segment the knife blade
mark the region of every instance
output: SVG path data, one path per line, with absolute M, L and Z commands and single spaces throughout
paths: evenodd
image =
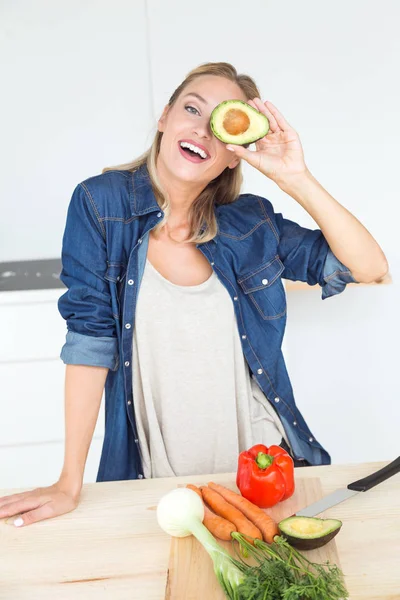
M 313 517 L 361 492 L 366 492 L 399 472 L 400 472 L 400 456 L 381 469 L 371 474 L 366 477 L 351 483 L 345 488 L 339 489 L 326 496 L 320 500 L 296 512 L 296 516 Z

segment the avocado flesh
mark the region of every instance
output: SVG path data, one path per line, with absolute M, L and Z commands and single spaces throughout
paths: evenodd
M 227 144 L 243 145 L 252 143 L 264 137 L 269 132 L 269 120 L 261 113 L 246 103 L 239 100 L 229 100 L 221 103 L 212 111 L 210 118 L 210 125 L 214 135 L 223 142 Z
M 326 544 L 336 536 L 342 525 L 341 521 L 333 519 L 322 519 L 311 517 L 298 517 L 294 516 L 281 521 L 278 526 L 281 533 L 293 547 L 303 550 L 310 550 L 321 547 Z

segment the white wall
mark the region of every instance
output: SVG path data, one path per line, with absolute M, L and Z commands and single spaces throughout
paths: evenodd
M 59 256 L 67 206 L 74 187 L 82 180 L 101 171 L 103 167 L 126 162 L 143 151 L 148 142 L 152 124 L 145 10 L 144 0 L 117 0 L 114 5 L 104 0 L 54 2 L 50 0 L 23 1 L 1 3 L 0 20 L 1 24 L 0 49 L 3 94 L 0 99 L 2 150 L 1 159 L 0 200 L 4 207 L 0 227 L 0 260 L 8 261 L 32 258 L 53 258 Z
M 397 430 L 400 417 L 397 371 L 399 327 L 396 309 L 400 302 L 398 281 L 400 265 L 397 237 L 399 213 L 397 182 L 399 89 L 398 84 L 400 45 L 397 29 L 400 10 L 395 0 L 322 3 L 316 0 L 275 2 L 254 0 L 247 11 L 242 2 L 205 0 L 199 6 L 179 0 L 168 3 L 156 0 L 130 2 L 126 0 L 58 3 L 40 0 L 33 5 L 26 1 L 2 4 L 0 45 L 3 90 L 0 113 L 2 118 L 0 261 L 59 257 L 66 210 L 73 189 L 80 180 L 100 172 L 104 166 L 126 162 L 146 149 L 155 130 L 154 117 L 159 115 L 168 98 L 190 69 L 203 62 L 225 60 L 256 78 L 263 98 L 271 100 L 299 132 L 310 169 L 323 185 L 367 226 L 386 251 L 394 281 L 392 286 L 349 288 L 342 296 L 321 302 L 318 290 L 288 292 L 288 326 L 285 352 L 298 403 L 318 438 L 327 445 L 335 462 L 391 459 L 398 453 Z M 1 293 L 0 304 L 0 487 L 47 484 L 57 476 L 62 460 L 63 428 L 63 366 L 57 357 L 65 335 L 64 324 L 55 307 L 59 292 Z M 311 218 L 268 179 L 246 166 L 244 190 L 267 196 L 278 211 L 306 226 L 314 226 Z M 86 470 L 86 481 L 94 480 L 102 438 L 102 416 Z

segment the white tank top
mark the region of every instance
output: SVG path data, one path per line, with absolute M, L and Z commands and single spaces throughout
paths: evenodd
M 232 301 L 227 291 L 214 272 L 207 281 L 199 285 L 183 286 L 174 284 L 162 276 L 147 259 L 138 297 L 132 354 L 134 407 L 144 474 L 145 478 L 236 472 L 239 453 L 257 443 L 268 445 L 281 443 L 282 438 L 287 439 L 278 415 L 250 374 L 243 353 Z

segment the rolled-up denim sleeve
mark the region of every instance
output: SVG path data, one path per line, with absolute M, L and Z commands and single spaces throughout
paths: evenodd
M 278 241 L 278 254 L 285 268 L 281 277 L 294 281 L 303 281 L 312 286 L 318 284 L 322 287 L 322 299 L 341 293 L 348 283 L 356 283 L 349 269 L 338 260 L 331 250 L 328 243 L 320 229 L 310 229 L 301 226 L 297 223 L 283 217 L 282 213 L 275 213 L 271 203 L 263 197 L 263 203 Z
M 94 337 L 80 334 L 72 331 L 68 331 L 66 337 L 66 342 L 62 348 L 60 357 L 65 364 L 73 364 L 106 367 L 114 371 L 118 368 L 118 358 L 117 339 L 106 337 Z
M 108 282 L 105 276 L 107 268 L 107 259 L 106 238 L 104 228 L 98 216 L 98 211 L 93 199 L 84 184 L 79 184 L 74 190 L 68 210 L 62 248 L 62 269 L 60 278 L 68 289 L 59 299 L 58 308 L 61 315 L 66 321 L 68 331 L 65 344 L 61 352 L 61 359 L 68 364 L 79 364 L 95 366 L 104 366 L 116 370 L 118 362 L 117 335 Z
M 341 293 L 346 287 L 347 283 L 358 283 L 353 277 L 351 272 L 333 253 L 329 247 L 324 264 L 323 275 L 324 282 L 322 285 L 322 298 L 323 300 L 337 294 Z

